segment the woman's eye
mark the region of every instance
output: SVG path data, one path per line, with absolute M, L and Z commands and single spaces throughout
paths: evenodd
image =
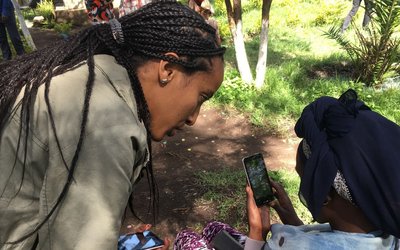
M 201 95 L 200 96 L 200 102 L 202 103 L 208 100 L 209 98 L 207 95 L 203 94 Z

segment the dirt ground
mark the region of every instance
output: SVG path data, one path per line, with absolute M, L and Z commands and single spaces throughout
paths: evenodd
M 153 164 L 160 195 L 160 204 L 158 221 L 153 230 L 161 236 L 173 239 L 177 232 L 185 228 L 194 228 L 199 225 L 204 225 L 215 217 L 216 211 L 213 204 L 200 204 L 197 199 L 203 194 L 198 190 L 203 189 L 194 183 L 194 172 L 209 171 L 224 167 L 235 169 L 242 168 L 241 159 L 245 156 L 258 152 L 263 153 L 268 168 L 274 170 L 284 168 L 293 169 L 296 145 L 299 141 L 293 134 L 284 139 L 263 132 L 252 127 L 243 115 L 229 113 L 215 108 L 206 107 L 202 109 L 196 124 L 192 127 L 188 127 L 180 133 L 161 142 L 153 142 Z M 53 32 L 39 29 L 31 29 L 32 38 L 39 49 L 60 41 L 62 37 Z M 146 211 L 148 202 L 147 183 L 144 178 L 135 190 L 135 203 L 139 213 Z M 122 233 L 127 225 L 136 222 L 128 213 L 122 229 Z
M 195 228 L 199 225 L 204 225 L 209 221 L 214 219 L 216 214 L 215 206 L 199 202 L 203 188 L 194 182 L 194 172 L 211 171 L 224 167 L 235 169 L 242 169 L 241 158 L 259 152 L 263 153 L 268 169 L 274 170 L 283 168 L 294 169 L 296 146 L 299 140 L 293 136 L 284 139 L 269 135 L 252 127 L 244 116 L 236 114 L 229 114 L 219 109 L 207 107 L 202 110 L 196 124 L 192 127 L 188 127 L 180 133 L 159 143 L 153 143 L 153 157 L 155 174 L 160 194 L 160 206 L 158 223 L 155 228 L 156 233 L 173 238 L 176 233 L 185 228 Z M 136 189 L 137 193 L 136 201 L 146 200 L 146 183 L 144 179 Z M 131 217 L 125 221 L 125 226 L 134 221 Z

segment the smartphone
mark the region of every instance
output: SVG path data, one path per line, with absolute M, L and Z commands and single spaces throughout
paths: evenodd
M 226 231 L 225 230 L 221 230 L 220 232 L 216 234 L 216 235 L 211 242 L 211 245 L 214 249 L 219 250 L 228 250 L 226 249 L 233 250 L 243 250 L 243 246 L 236 240 Z
M 261 153 L 259 153 L 243 158 L 242 160 L 245 170 L 248 182 L 252 189 L 255 201 L 257 206 L 260 206 L 266 204 L 275 199 L 265 164 L 264 159 Z
M 124 235 L 120 236 L 118 242 L 118 250 L 149 250 L 158 248 L 163 246 L 164 244 L 163 240 L 162 240 L 156 235 L 153 232 L 149 231 L 144 231 L 143 233 L 139 233 Z

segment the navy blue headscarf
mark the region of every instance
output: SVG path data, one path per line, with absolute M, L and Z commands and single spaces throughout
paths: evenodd
M 307 140 L 311 148 L 311 155 L 305 164 L 300 190 L 314 218 L 318 217 L 323 204 L 331 188 L 338 169 L 345 179 L 354 203 L 361 209 L 374 226 L 387 233 L 400 238 L 400 127 L 377 113 L 372 111 L 362 102 L 357 100 L 357 93 L 353 90 L 348 90 L 338 99 L 330 97 L 321 97 L 304 108 L 303 112 L 295 127 L 296 135 Z

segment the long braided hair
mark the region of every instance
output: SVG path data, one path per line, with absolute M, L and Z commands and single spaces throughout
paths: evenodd
M 26 164 L 27 140 L 29 132 L 29 123 L 33 105 L 38 89 L 41 85 L 45 86 L 44 97 L 48 109 L 49 117 L 58 148 L 68 173 L 68 177 L 63 189 L 59 196 L 55 205 L 50 211 L 44 220 L 40 222 L 34 230 L 14 242 L 7 242 L 11 244 L 21 242 L 36 233 L 51 216 L 67 194 L 73 179 L 74 170 L 77 166 L 79 155 L 84 139 L 91 95 L 95 77 L 94 68 L 94 54 L 109 54 L 115 57 L 118 63 L 127 69 L 137 105 L 139 118 L 145 124 L 150 152 L 151 148 L 150 115 L 141 85 L 136 74 L 136 68 L 151 58 L 166 60 L 181 65 L 184 71 L 189 74 L 198 71 L 211 71 L 211 57 L 223 57 L 225 49 L 218 44 L 215 29 L 208 25 L 201 16 L 189 8 L 173 0 L 160 0 L 146 5 L 137 11 L 123 17 L 118 21 L 121 23 L 124 43 L 119 43 L 114 39 L 112 30 L 108 24 L 99 24 L 84 30 L 68 41 L 53 47 L 49 47 L 20 57 L 10 62 L 0 63 L 0 131 L 2 131 L 9 118 L 16 112 L 17 107 L 21 107 L 20 111 L 21 123 L 17 151 L 24 150 L 23 168 L 25 172 Z M 49 98 L 52 77 L 62 74 L 86 62 L 89 72 L 86 86 L 79 139 L 70 166 L 65 161 L 58 138 Z M 153 211 L 157 206 L 157 193 L 151 161 L 146 168 L 152 201 Z M 165 56 L 165 52 L 176 52 L 180 58 Z M 15 103 L 20 92 L 23 97 L 19 103 Z M 22 176 L 20 189 L 24 177 Z M 24 145 L 20 150 L 20 145 Z

